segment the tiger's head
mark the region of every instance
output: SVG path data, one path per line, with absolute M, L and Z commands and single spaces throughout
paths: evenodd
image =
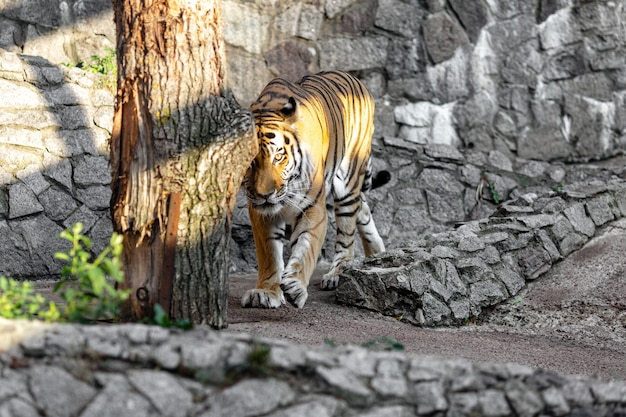
M 292 96 L 281 100 L 275 99 L 269 102 L 263 101 L 263 94 L 250 108 L 255 118 L 255 126 L 260 150 L 247 171 L 244 181 L 247 196 L 251 207 L 260 213 L 270 216 L 278 214 L 286 206 L 297 208 L 301 200 L 301 196 L 306 193 L 309 178 L 306 160 L 306 154 L 302 152 L 298 139 L 296 105 L 296 101 Z

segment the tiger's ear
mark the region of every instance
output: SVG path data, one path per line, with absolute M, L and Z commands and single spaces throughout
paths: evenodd
M 296 109 L 296 102 L 294 98 L 293 97 L 289 97 L 288 101 L 283 107 L 280 111 L 283 116 L 288 117 L 294 114 Z

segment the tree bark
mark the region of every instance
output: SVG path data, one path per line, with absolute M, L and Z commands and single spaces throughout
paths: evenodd
M 132 290 L 130 299 L 123 308 L 122 320 L 134 320 L 151 316 L 154 304 L 159 302 L 172 318 L 188 318 L 197 323 L 207 323 L 219 329 L 227 325 L 227 310 L 230 224 L 236 193 L 246 170 L 258 149 L 250 113 L 241 109 L 224 85 L 225 71 L 224 45 L 221 35 L 221 9 L 219 0 L 113 0 L 117 33 L 118 87 L 111 144 L 112 195 L 111 206 L 114 229 L 124 236 L 125 283 L 121 286 Z

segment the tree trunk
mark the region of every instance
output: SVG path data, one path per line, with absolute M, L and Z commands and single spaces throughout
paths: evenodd
M 132 289 L 131 297 L 123 309 L 122 320 L 134 320 L 151 316 L 154 304 L 158 303 L 174 318 L 188 318 L 197 323 L 207 323 L 217 328 L 226 327 L 228 286 L 230 220 L 239 184 L 257 149 L 251 116 L 239 106 L 224 86 L 225 66 L 224 47 L 221 35 L 221 9 L 219 0 L 113 0 L 117 31 L 118 87 L 111 145 L 112 194 L 111 207 L 114 229 L 124 236 L 125 283 L 121 287 Z

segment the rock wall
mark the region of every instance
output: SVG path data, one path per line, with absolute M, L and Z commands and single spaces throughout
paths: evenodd
M 516 364 L 473 364 L 466 360 L 404 355 L 400 352 L 371 351 L 355 346 L 311 348 L 243 335 L 199 329 L 184 333 L 163 328 L 140 325 L 87 326 L 53 325 L 23 321 L 0 320 L 0 414 L 12 416 L 34 416 L 40 413 L 51 416 L 80 415 L 84 417 L 135 415 L 166 416 L 297 416 L 362 417 L 457 416 L 622 416 L 626 410 L 626 384 L 622 381 L 607 382 L 589 378 L 565 376 Z
M 369 194 L 377 224 L 389 248 L 400 247 L 427 234 L 448 230 L 454 223 L 491 215 L 497 204 L 537 183 L 550 186 L 581 180 L 580 176 L 595 174 L 593 168 L 570 170 L 564 165 L 543 161 L 599 159 L 623 150 L 626 125 L 625 84 L 626 7 L 623 2 L 564 0 L 476 1 L 445 0 L 403 2 L 398 0 L 252 1 L 223 1 L 229 83 L 243 106 L 250 103 L 269 79 L 279 74 L 293 81 L 308 72 L 334 68 L 352 71 L 366 83 L 377 100 L 374 169 L 391 171 L 391 183 Z M 57 66 L 61 62 L 81 62 L 115 44 L 110 0 L 0 0 L 0 112 L 0 159 L 0 226 L 8 238 L 0 241 L 0 273 L 20 277 L 46 277 L 59 270 L 50 255 L 63 244 L 54 238 L 60 229 L 80 219 L 100 248 L 111 229 L 107 211 L 109 174 L 105 164 L 113 101 L 105 90 L 97 88 L 95 76 Z M 240 197 L 233 222 L 232 271 L 252 271 L 256 264 L 244 199 Z M 331 226 L 323 257 L 332 258 L 334 233 Z
M 422 326 L 433 326 L 462 324 L 479 315 L 481 311 L 514 296 L 530 281 L 534 280 L 550 269 L 552 265 L 583 246 L 595 234 L 597 229 L 612 221 L 626 216 L 626 183 L 622 178 L 609 181 L 582 182 L 539 194 L 529 193 L 503 203 L 490 218 L 466 223 L 455 230 L 429 235 L 402 248 L 352 262 L 342 274 L 336 293 L 339 302 L 371 309 Z
M 270 79 L 277 75 L 294 81 L 309 72 L 330 69 L 352 71 L 364 80 L 377 100 L 376 137 L 395 136 L 420 144 L 442 143 L 484 150 L 496 149 L 507 155 L 540 160 L 587 160 L 610 155 L 626 146 L 626 53 L 626 7 L 622 1 L 544 0 L 473 1 L 451 0 L 408 1 L 396 0 L 254 0 L 224 0 L 223 11 L 229 83 L 242 105 L 247 107 Z M 51 63 L 82 62 L 116 44 L 110 0 L 0 0 L 0 48 L 48 59 Z
M 109 214 L 110 180 L 108 161 L 108 139 L 111 134 L 114 99 L 111 93 L 99 87 L 100 78 L 76 68 L 70 69 L 53 65 L 41 58 L 20 55 L 0 50 L 0 275 L 33 279 L 59 276 L 62 263 L 53 259 L 54 253 L 65 249 L 69 244 L 57 237 L 61 231 L 79 221 L 85 225 L 87 235 L 93 240 L 93 249 L 99 253 L 108 243 L 112 230 Z

